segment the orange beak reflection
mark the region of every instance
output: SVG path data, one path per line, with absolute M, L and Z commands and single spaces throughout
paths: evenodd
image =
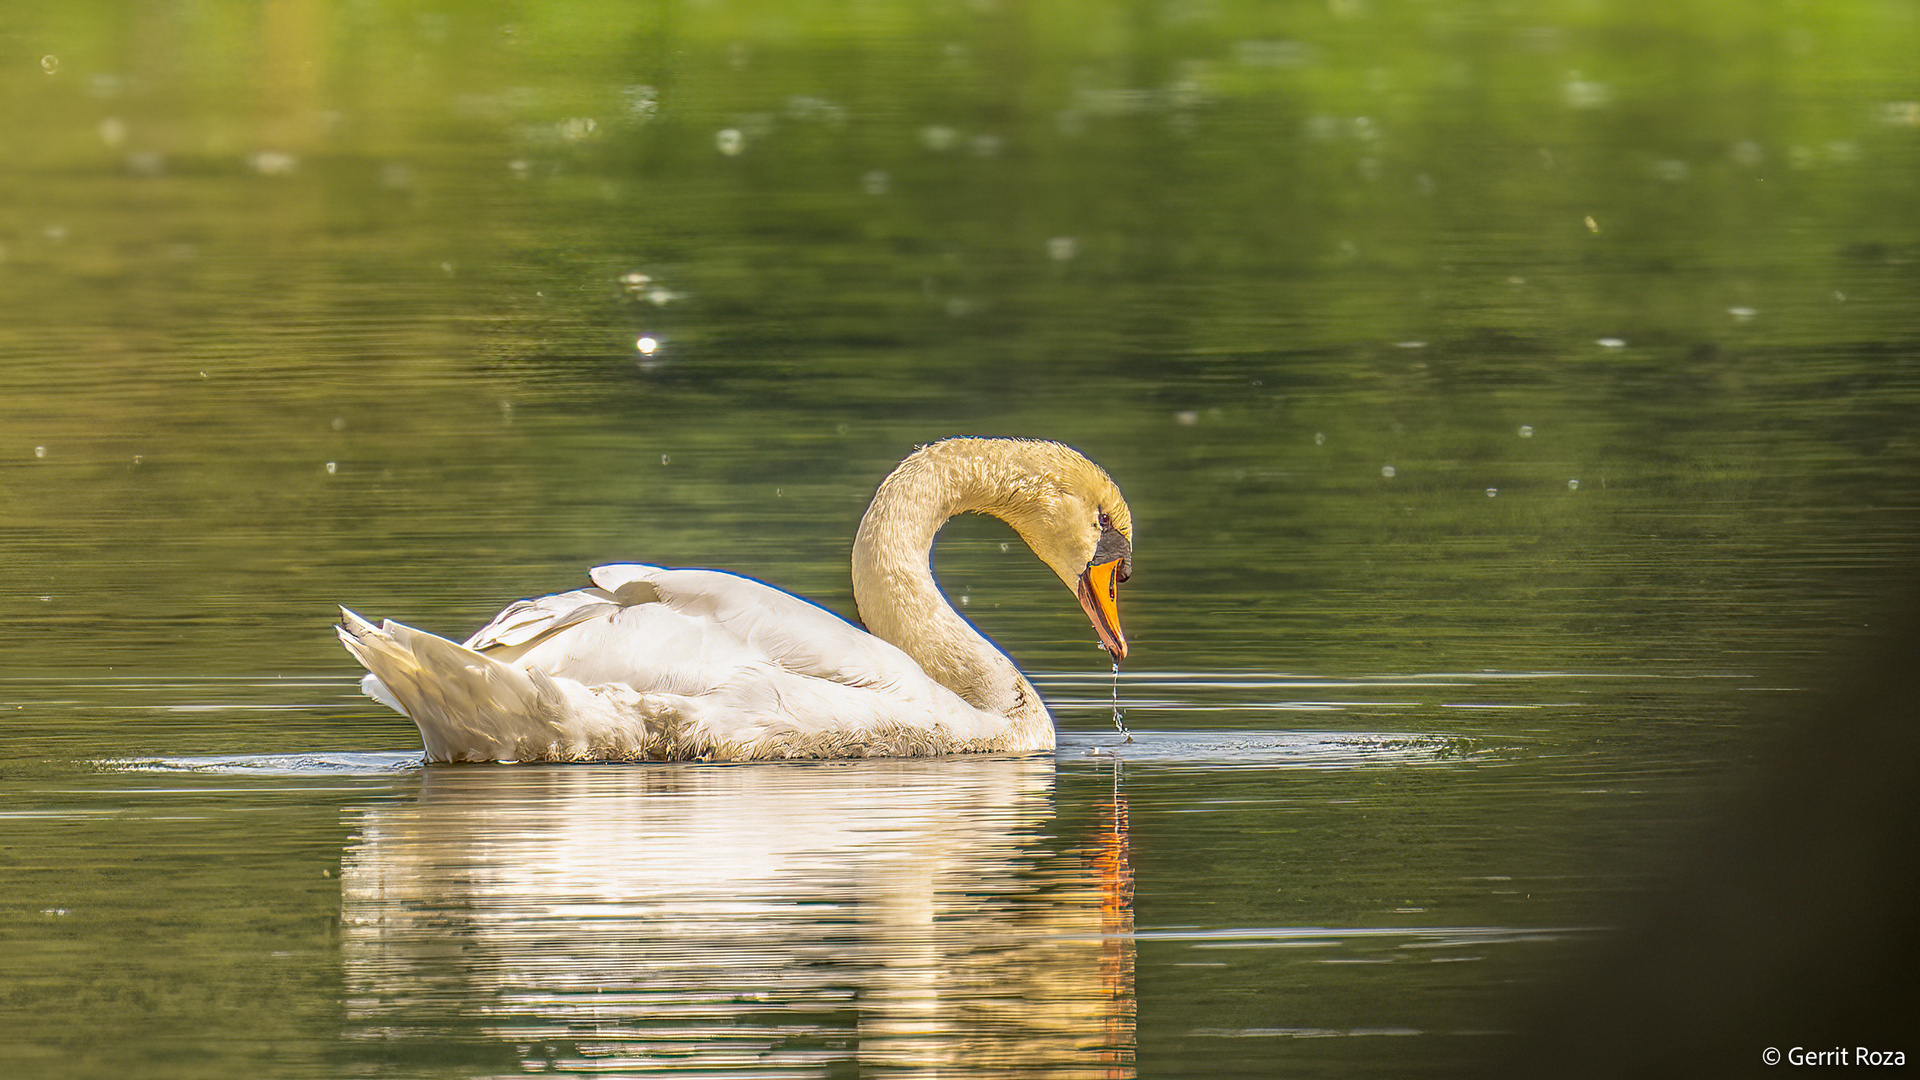
M 1090 565 L 1079 578 L 1077 595 L 1103 645 L 1112 656 L 1116 664 L 1125 659 L 1128 650 L 1117 609 L 1117 574 L 1121 566 L 1120 558 Z

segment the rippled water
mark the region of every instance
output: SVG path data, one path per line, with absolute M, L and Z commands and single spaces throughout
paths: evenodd
M 59 4 L 0 12 L 0 125 L 11 151 L 0 233 L 0 1074 L 52 1078 L 601 1075 L 1474 1076 L 1564 970 L 1616 941 L 1618 917 L 1822 682 L 1885 632 L 1876 606 L 1907 583 L 1920 493 L 1920 234 L 1913 12 L 1886 0 L 1796 6 L 1587 4 L 1058 5 L 547 4 L 449 8 L 286 2 L 113 12 Z M 1135 510 L 1135 570 L 1120 599 L 1134 653 L 1116 684 L 1071 598 L 998 522 L 953 521 L 935 565 L 955 603 L 1032 673 L 1062 724 L 1053 758 L 796 765 L 425 769 L 411 724 L 362 698 L 330 628 L 336 604 L 462 637 L 514 598 L 579 586 L 589 565 L 634 560 L 736 569 L 852 614 L 846 549 L 873 486 L 915 443 L 962 432 L 1064 439 L 1109 468 Z
M 5 961 L 10 1007 L 25 1023 L 7 1045 L 43 1074 L 270 1072 L 283 1075 L 513 1075 L 522 1073 L 832 1075 L 845 1066 L 1007 1075 L 1264 1074 L 1276 1060 L 1314 1069 L 1431 1067 L 1477 1059 L 1511 1012 L 1500 987 L 1541 976 L 1596 927 L 1594 900 L 1630 887 L 1637 869 L 1614 848 L 1642 829 L 1684 823 L 1671 782 L 1707 767 L 1668 744 L 1645 745 L 1649 715 L 1720 710 L 1717 682 L 1552 674 L 1429 674 L 1356 680 L 1166 672 L 1129 674 L 1121 690 L 1135 718 L 1131 744 L 1105 725 L 1102 676 L 1042 675 L 1066 725 L 1055 757 L 796 764 L 425 768 L 404 720 L 357 700 L 351 680 L 11 681 L 4 696 L 19 738 L 49 737 L 107 713 L 128 747 L 226 731 L 255 751 L 15 760 L 3 784 L 15 942 Z M 92 1003 L 86 1024 L 62 1027 L 73 993 Z M 1625 688 L 1651 713 L 1621 710 Z

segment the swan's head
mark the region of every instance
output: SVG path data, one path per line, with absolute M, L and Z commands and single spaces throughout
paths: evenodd
M 1130 576 L 1133 526 L 1130 510 L 1116 485 L 1102 468 L 1064 444 L 1039 440 L 963 436 L 926 444 L 907 457 L 883 483 L 862 521 L 854 546 L 855 594 L 870 627 L 891 641 L 911 631 L 888 622 L 891 608 L 877 602 L 887 591 L 885 561 L 889 554 L 924 565 L 939 525 L 954 514 L 969 512 L 989 514 L 1007 522 L 1078 598 L 1102 643 L 1117 663 L 1128 654 L 1117 606 L 1117 586 Z M 876 601 L 869 613 L 863 590 Z
M 1100 639 L 1117 664 L 1129 650 L 1117 609 L 1117 586 L 1130 577 L 1133 529 L 1130 510 L 1116 485 L 1101 467 L 1069 447 L 1056 443 L 1029 443 L 1038 475 L 1031 486 L 1020 485 L 1007 506 L 982 508 L 1007 520 L 1037 554 L 1076 595 Z
M 1116 664 L 1125 659 L 1128 650 L 1117 609 L 1117 585 L 1129 579 L 1131 570 L 1131 530 L 1130 515 L 1124 503 L 1119 502 L 1115 511 L 1100 509 L 1097 517 L 1099 530 L 1094 552 L 1074 583 L 1075 592 L 1099 637 Z M 1116 514 L 1130 518 L 1124 531 L 1114 523 Z

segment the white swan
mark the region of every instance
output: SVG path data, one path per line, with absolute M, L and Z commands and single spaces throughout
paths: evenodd
M 1132 521 L 1121 492 L 1102 469 L 1066 445 L 1036 440 L 955 438 L 918 448 L 882 482 L 859 527 L 852 553 L 854 600 L 871 634 L 807 601 L 751 579 L 720 571 L 616 563 L 589 571 L 594 587 L 514 603 L 462 645 L 388 620 L 377 627 L 343 607 L 339 638 L 370 673 L 361 683 L 366 693 L 416 721 L 430 761 L 725 760 L 910 756 L 963 752 L 1038 752 L 1054 747 L 1053 720 L 1033 687 L 1012 662 L 948 604 L 931 577 L 930 556 L 935 533 L 948 518 L 963 512 L 989 513 L 1006 521 L 1078 597 L 1115 663 L 1128 651 L 1117 613 L 1116 585 L 1130 574 Z

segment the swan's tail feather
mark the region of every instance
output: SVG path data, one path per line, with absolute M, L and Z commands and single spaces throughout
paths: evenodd
M 344 646 L 373 676 L 362 684 L 370 696 L 407 714 L 420 729 L 429 760 L 547 760 L 573 756 L 562 717 L 562 688 L 551 678 L 501 662 L 437 636 L 388 620 L 376 626 L 343 607 L 337 632 Z

